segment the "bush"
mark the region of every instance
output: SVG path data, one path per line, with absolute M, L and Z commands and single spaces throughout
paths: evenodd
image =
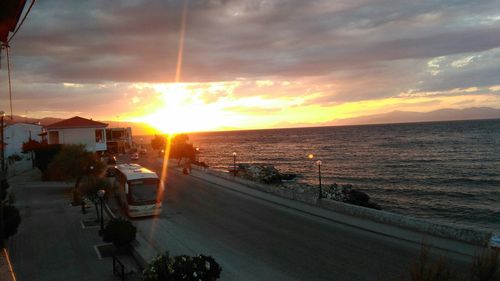
M 409 276 L 411 281 L 500 281 L 500 258 L 499 260 L 500 251 L 496 250 L 484 249 L 482 254 L 476 255 L 472 261 L 470 268 L 470 275 L 467 276 L 464 272 L 460 272 L 456 269 L 452 269 L 450 264 L 446 259 L 442 257 L 436 262 L 432 261 L 430 257 L 430 249 L 429 245 L 423 244 L 421 248 L 421 252 L 418 260 L 413 264 L 409 270 Z M 406 280 L 403 276 L 400 280 L 404 281 Z
M 35 165 L 42 173 L 42 180 L 48 180 L 49 178 L 48 167 L 57 153 L 61 150 L 62 145 L 58 144 L 53 144 L 49 145 L 45 143 L 43 143 L 32 150 L 35 152 Z
M 169 257 L 168 253 L 161 255 L 156 258 L 149 264 L 147 266 L 143 272 L 143 281 L 173 281 L 177 280 L 212 281 L 219 279 L 222 270 L 218 263 L 210 256 L 201 255 L 193 257 L 185 255 L 177 256 L 173 258 Z
M 9 185 L 7 181 L 7 180 L 4 179 L 0 181 L 0 201 L 2 201 L 6 199 L 7 191 L 8 187 L 9 189 Z
M 135 240 L 137 230 L 135 226 L 129 221 L 125 219 L 119 218 L 114 218 L 109 221 L 104 229 L 103 238 L 104 241 L 113 243 L 117 249 L 125 250 L 129 246 L 131 242 Z
M 22 157 L 17 154 L 14 154 L 10 156 L 9 155 L 8 159 L 10 163 L 16 162 L 17 161 L 21 161 L 22 159 Z
M 3 241 L 16 233 L 19 225 L 21 221 L 21 219 L 19 211 L 16 207 L 8 205 L 4 205 L 3 208 L 3 216 L 4 228 L 3 233 L 0 233 L 1 237 L 0 238 L 0 248 L 3 248 Z
M 489 250 L 475 256 L 472 262 L 471 269 L 471 274 L 470 281 L 496 281 L 500 280 L 500 260 L 499 258 L 500 254 L 500 250 Z

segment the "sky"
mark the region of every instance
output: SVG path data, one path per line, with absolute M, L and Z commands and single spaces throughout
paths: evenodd
M 425 112 L 443 108 L 500 107 L 500 1 L 454 0 L 450 1 L 362 0 L 333 1 L 329 0 L 272 0 L 106 1 L 92 0 L 84 1 L 44 0 L 37 1 L 22 28 L 11 43 L 11 53 L 14 114 L 37 118 L 50 117 L 68 118 L 76 115 L 101 120 L 132 121 L 147 122 L 166 132 L 203 130 L 248 129 L 330 124 L 336 120 L 399 110 Z M 7 108 L 7 77 L 3 51 L 0 75 L 0 107 Z

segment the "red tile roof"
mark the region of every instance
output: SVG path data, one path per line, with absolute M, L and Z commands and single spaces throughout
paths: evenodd
M 54 123 L 46 126 L 46 129 L 56 129 L 77 128 L 97 128 L 106 127 L 109 125 L 108 124 L 91 120 L 92 119 L 87 119 L 77 116 L 71 118 Z

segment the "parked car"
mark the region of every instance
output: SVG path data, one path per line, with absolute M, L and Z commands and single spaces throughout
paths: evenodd
M 133 160 L 138 160 L 139 158 L 139 154 L 138 153 L 135 153 L 131 154 L 131 155 L 130 159 Z

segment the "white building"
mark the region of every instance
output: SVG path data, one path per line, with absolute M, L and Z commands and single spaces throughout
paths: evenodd
M 47 126 L 45 128 L 48 135 L 48 144 L 85 144 L 87 151 L 98 152 L 103 152 L 107 150 L 106 141 L 106 134 L 105 129 L 108 124 L 107 124 L 76 116 L 69 119 L 63 120 Z
M 39 142 L 41 141 L 41 137 L 39 135 L 42 131 L 42 126 L 36 124 L 22 123 L 14 123 L 16 124 L 9 125 L 4 128 L 4 141 L 6 145 L 5 148 L 5 159 L 15 154 L 22 156 L 22 147 L 23 143 L 27 142 L 30 138 Z
M 106 128 L 106 135 L 108 152 L 113 153 L 124 153 L 130 149 L 133 145 L 132 138 L 132 131 L 130 127 L 124 128 Z

